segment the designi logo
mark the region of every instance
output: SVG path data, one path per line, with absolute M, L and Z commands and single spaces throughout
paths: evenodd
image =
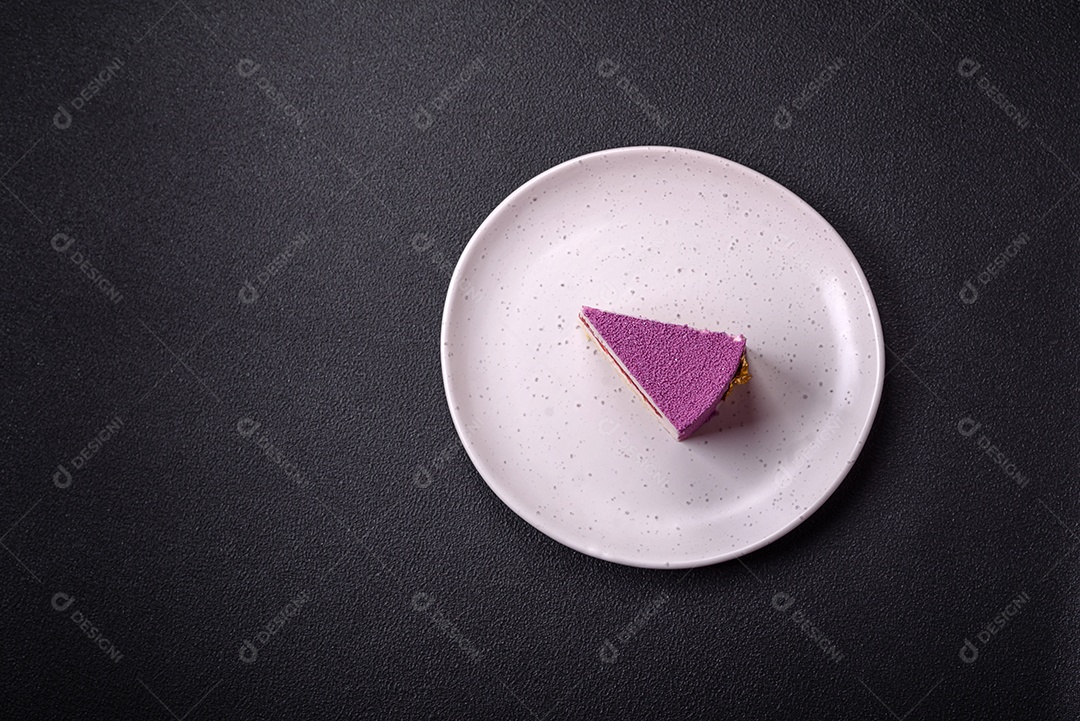
M 66 489 L 70 487 L 73 481 L 72 475 L 63 464 L 59 464 L 56 471 L 54 473 L 52 479 L 57 488 Z
M 249 417 L 243 417 L 238 420 L 237 425 L 237 432 L 244 438 L 250 438 L 261 426 L 262 424 Z
M 792 124 L 794 118 L 784 105 L 778 107 L 777 112 L 774 117 L 774 124 L 778 129 L 783 130 L 788 129 Z
M 124 62 L 119 58 L 114 58 L 112 62 L 107 65 L 81 89 L 78 95 L 69 101 L 71 108 L 77 111 L 81 112 L 92 99 L 101 92 L 106 84 L 115 77 L 116 73 L 124 66 Z M 70 128 L 73 122 L 73 116 L 64 104 L 58 104 L 58 112 L 54 115 L 53 123 L 58 130 L 66 130 Z
M 612 77 L 621 67 L 622 65 L 609 58 L 603 58 L 598 63 L 597 68 L 597 72 L 600 77 L 607 78 Z
M 420 105 L 412 115 L 412 120 L 416 128 L 422 131 L 426 130 L 431 127 L 434 121 L 434 117 L 428 110 L 421 106 Z
M 260 298 L 261 294 L 258 289 L 253 286 L 250 282 L 246 281 L 237 294 L 241 303 L 246 304 L 251 304 L 255 302 Z
M 254 663 L 258 657 L 258 650 L 251 641 L 245 639 L 239 651 L 239 659 L 243 662 L 249 664 Z
M 58 105 L 58 111 L 54 116 L 53 122 L 56 127 L 61 130 L 66 130 L 72 125 L 73 119 L 71 115 L 67 110 L 63 104 Z
M 63 592 L 58 592 L 52 597 L 51 604 L 56 611 L 63 612 L 67 610 L 75 601 L 75 597 Z
M 237 68 L 238 74 L 242 77 L 250 77 L 256 73 L 260 69 L 260 65 L 252 60 L 246 58 L 239 60 Z
M 621 654 L 619 651 L 611 641 L 605 638 L 599 653 L 600 660 L 606 664 L 612 664 L 616 662 Z

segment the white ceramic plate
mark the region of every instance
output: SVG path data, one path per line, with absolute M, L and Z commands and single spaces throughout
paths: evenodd
M 868 435 L 880 398 L 884 374 L 884 343 L 876 307 L 860 265 L 835 230 L 805 202 L 779 184 L 737 163 L 696 151 L 663 147 L 630 147 L 594 153 L 561 164 L 532 179 L 505 199 L 480 226 L 464 251 L 451 280 L 442 323 L 442 370 L 452 418 L 469 456 L 491 489 L 518 515 L 555 540 L 594 557 L 639 567 L 686 568 L 732 559 L 771 542 L 796 526 L 825 501 L 847 474 Z M 746 336 L 752 381 L 732 390 L 716 415 L 687 442 L 674 441 L 579 327 L 577 316 L 581 305 Z

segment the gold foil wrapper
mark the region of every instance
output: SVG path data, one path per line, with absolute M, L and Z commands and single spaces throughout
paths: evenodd
M 729 385 L 729 389 L 736 385 L 741 385 L 747 383 L 752 377 L 749 371 L 748 363 L 745 352 L 741 358 L 740 366 L 736 374 Z
M 739 368 L 729 385 L 728 389 L 721 398 L 721 402 L 726 399 L 732 388 L 737 385 L 743 385 L 750 381 L 752 377 L 749 371 L 748 363 L 744 352 L 741 358 Z

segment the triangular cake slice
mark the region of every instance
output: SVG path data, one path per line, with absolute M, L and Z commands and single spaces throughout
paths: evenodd
M 732 336 L 726 333 L 697 330 L 685 325 L 670 324 L 601 310 L 584 306 L 578 319 L 673 436 L 680 441 L 686 439 L 711 417 L 732 386 L 747 382 L 750 378 L 745 353 L 746 340 L 742 335 Z

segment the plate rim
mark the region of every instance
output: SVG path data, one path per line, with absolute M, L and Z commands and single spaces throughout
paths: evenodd
M 703 151 L 672 146 L 646 145 L 642 146 L 623 146 L 595 151 L 568 159 L 534 176 L 514 190 L 491 211 L 473 233 L 455 265 L 444 302 L 440 328 L 440 363 L 445 397 L 457 435 L 478 473 L 492 492 L 514 513 L 548 538 L 590 557 L 630 567 L 664 570 L 676 570 L 708 566 L 739 558 L 774 542 L 798 527 L 827 501 L 846 478 L 862 451 L 873 427 L 883 392 L 885 361 L 884 335 L 876 302 L 862 266 L 845 240 L 826 218 L 796 193 L 777 181 L 736 161 Z M 468 264 L 479 246 L 479 240 L 504 209 L 563 169 L 588 159 L 616 155 L 646 154 L 652 152 L 690 154 L 712 162 L 718 160 L 732 165 L 790 195 L 821 220 L 834 235 L 853 264 L 859 285 L 869 306 L 877 357 L 874 382 L 874 394 L 861 427 L 854 447 L 843 467 L 816 501 L 783 526 L 760 539 L 737 549 L 699 558 L 663 563 L 655 563 L 616 556 L 604 556 L 583 547 L 551 527 L 536 521 L 515 502 L 511 501 L 489 477 L 494 473 L 478 454 L 463 431 L 465 424 L 454 406 L 448 369 L 449 362 L 447 334 L 455 300 L 461 297 L 460 290 Z

